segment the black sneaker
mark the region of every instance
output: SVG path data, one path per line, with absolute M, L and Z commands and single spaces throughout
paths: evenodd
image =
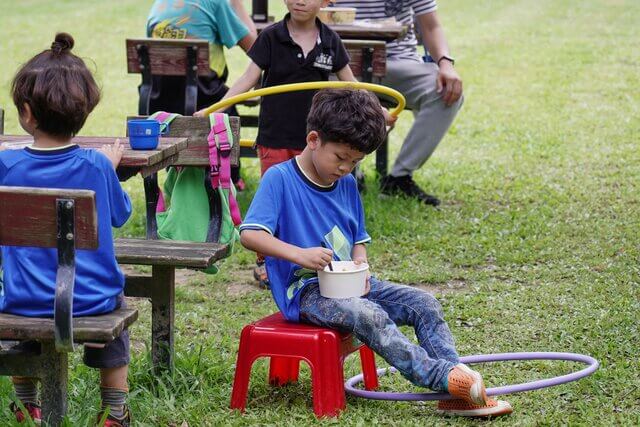
M 391 175 L 387 175 L 380 180 L 380 192 L 387 195 L 402 195 L 417 199 L 428 205 L 437 206 L 440 204 L 440 200 L 435 196 L 425 193 L 415 182 L 410 175 L 396 177 Z

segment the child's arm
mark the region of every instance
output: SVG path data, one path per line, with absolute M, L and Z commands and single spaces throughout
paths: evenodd
M 120 139 L 116 139 L 115 143 L 112 145 L 104 145 L 98 150 L 103 154 L 110 160 L 112 164 L 114 169 L 116 169 L 122 159 L 124 148 L 120 143 Z
M 286 260 L 301 266 L 313 270 L 322 270 L 331 262 L 333 255 L 332 250 L 320 247 L 307 248 L 303 248 L 283 242 L 266 231 L 246 229 L 241 231 L 241 243 L 246 248 L 265 255 Z
M 354 264 L 358 265 L 364 263 L 368 263 L 366 250 L 366 246 L 363 244 L 355 244 L 352 250 L 352 259 Z M 370 272 L 368 272 L 366 280 L 366 284 L 365 295 L 370 291 Z
M 262 69 L 252 61 L 251 61 L 243 74 L 234 84 L 219 102 L 234 96 L 248 91 L 255 87 L 259 80 L 262 72 Z M 204 116 L 203 109 L 193 114 L 199 117 Z M 225 107 L 223 108 L 214 112 L 221 112 L 227 109 L 229 107 Z
M 351 81 L 355 82 L 359 81 L 355 77 L 349 65 L 346 65 L 340 70 L 336 74 L 336 75 L 340 81 Z M 392 126 L 396 121 L 397 117 L 391 115 L 386 108 L 382 107 L 382 111 L 385 119 L 385 121 L 388 126 Z
M 357 264 L 363 263 L 368 263 L 367 258 L 366 246 L 363 244 L 355 244 L 352 250 L 352 260 Z
M 336 75 L 340 81 L 351 81 L 356 82 L 358 81 L 353 74 L 353 73 L 349 65 L 347 64 L 341 69 L 337 72 L 336 71 Z
M 231 6 L 238 17 L 245 25 L 249 31 L 247 35 L 238 42 L 238 45 L 247 53 L 255 41 L 257 37 L 257 32 L 255 24 L 247 12 L 243 4 L 243 0 L 231 0 L 230 2 Z

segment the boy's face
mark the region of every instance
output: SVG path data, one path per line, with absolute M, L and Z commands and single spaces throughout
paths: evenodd
M 330 2 L 329 0 L 284 0 L 286 6 L 293 19 L 304 21 L 315 19 L 321 7 L 327 7 Z
M 357 163 L 364 159 L 365 153 L 359 151 L 352 148 L 347 144 L 327 141 L 321 141 L 320 137 L 316 131 L 311 131 L 307 137 L 307 146 L 312 152 L 311 157 L 321 185 L 330 185 L 347 174 L 351 173 Z

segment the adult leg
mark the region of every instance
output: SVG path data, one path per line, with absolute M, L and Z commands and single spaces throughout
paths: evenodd
M 426 387 L 436 390 L 444 390 L 446 379 L 450 370 L 454 367 L 455 362 L 442 358 L 432 358 L 425 349 L 409 340 L 399 329 L 382 306 L 370 300 L 363 298 L 331 299 L 320 296 L 318 285 L 312 285 L 304 291 L 301 298 L 300 315 L 301 321 L 342 331 L 352 333 L 361 341 L 381 356 L 411 382 L 419 386 Z M 442 348 L 439 343 L 436 348 Z
M 388 59 L 386 77 L 382 80 L 382 84 L 393 88 L 401 92 L 406 98 L 407 106 L 413 110 L 415 120 L 403 144 L 390 174 L 396 177 L 410 175 L 427 161 L 446 133 L 460 108 L 463 101 L 462 97 L 454 104 L 448 107 L 443 102 L 440 95 L 437 91 L 436 80 L 438 69 L 435 64 L 408 59 Z

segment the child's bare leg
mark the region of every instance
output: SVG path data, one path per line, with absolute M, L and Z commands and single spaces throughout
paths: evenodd
M 129 391 L 128 390 L 128 383 L 127 379 L 128 373 L 128 365 L 124 365 L 126 366 L 111 368 L 104 368 L 100 369 L 101 387 L 110 388 L 115 388 Z
M 116 418 L 121 419 L 126 416 L 126 400 L 128 392 L 128 384 L 127 380 L 128 370 L 128 365 L 120 367 L 106 368 L 100 368 L 100 388 L 102 403 L 102 411 L 109 409 L 109 414 Z

